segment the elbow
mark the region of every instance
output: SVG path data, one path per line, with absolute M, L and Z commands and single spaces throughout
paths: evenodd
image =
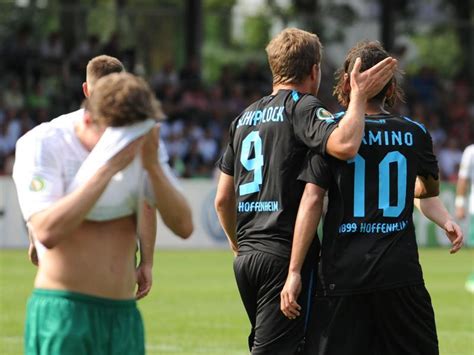
M 215 209 L 218 214 L 224 211 L 229 207 L 232 202 L 230 198 L 223 195 L 220 195 L 218 194 L 215 199 L 214 205 Z
M 342 149 L 341 153 L 344 157 L 343 161 L 344 160 L 347 160 L 352 159 L 357 155 L 360 147 L 360 144 L 358 144 L 350 143 L 343 146 L 343 151 Z
M 357 154 L 359 150 L 360 144 L 348 143 L 342 143 L 338 144 L 337 149 L 333 152 L 327 152 L 330 154 L 341 160 L 349 160 L 354 158 Z
M 165 223 L 172 232 L 177 236 L 182 239 L 188 239 L 192 234 L 194 230 L 194 226 L 193 224 L 191 211 L 187 209 L 186 213 L 183 213 L 180 217 L 176 218 L 176 217 L 171 220 L 165 221 Z
M 38 241 L 45 247 L 48 249 L 50 249 L 54 248 L 57 244 L 57 242 L 59 239 L 57 235 L 54 232 L 46 230 L 47 231 L 40 230 L 34 232 L 34 238 Z
M 304 205 L 309 213 L 314 214 L 320 210 L 322 208 L 324 197 L 317 194 L 313 194 L 313 195 L 306 196 L 303 202 Z
M 353 159 L 357 155 L 357 151 L 355 152 L 342 152 L 338 158 L 345 161 Z
M 60 243 L 63 238 L 67 236 L 62 227 L 56 223 L 51 222 L 48 218 L 45 218 L 45 216 L 39 213 L 32 216 L 27 222 L 28 231 L 32 239 L 37 241 L 41 243 L 45 248 L 50 249 L 54 248 Z
M 191 217 L 190 217 L 180 222 L 180 229 L 177 233 L 177 237 L 178 236 L 183 239 L 188 239 L 192 234 L 194 230 L 194 226 Z
M 185 239 L 189 238 L 193 232 L 194 229 L 192 217 L 192 213 L 189 205 L 186 205 L 181 208 L 176 210 L 171 214 L 161 214 L 162 219 L 167 228 L 172 231 L 173 234 L 180 238 Z

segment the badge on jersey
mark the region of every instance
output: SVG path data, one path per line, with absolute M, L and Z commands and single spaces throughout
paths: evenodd
M 327 110 L 323 108 L 319 108 L 316 114 L 318 119 L 323 120 L 333 120 L 334 118 L 333 114 L 332 114 Z
M 31 191 L 38 192 L 44 189 L 45 185 L 45 182 L 43 178 L 39 176 L 34 176 L 29 186 L 29 188 Z

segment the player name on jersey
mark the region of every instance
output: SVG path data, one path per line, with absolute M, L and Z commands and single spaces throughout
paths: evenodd
M 284 106 L 277 106 L 275 107 L 271 106 L 265 108 L 262 110 L 250 111 L 246 111 L 238 121 L 237 128 L 241 126 L 254 126 L 270 122 L 284 122 L 284 117 L 283 113 L 285 108 Z
M 404 145 L 409 146 L 413 146 L 413 135 L 411 132 L 393 131 L 372 131 L 368 130 L 365 134 L 362 140 L 362 144 L 367 145 L 392 146 L 402 146 Z

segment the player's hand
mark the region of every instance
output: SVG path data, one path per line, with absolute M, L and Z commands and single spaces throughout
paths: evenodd
M 29 259 L 32 263 L 33 265 L 38 266 L 39 262 L 36 248 L 34 244 L 35 243 L 30 242 L 28 252 Z
M 445 233 L 448 238 L 451 242 L 452 244 L 452 248 L 450 249 L 450 253 L 453 254 L 460 250 L 462 248 L 464 241 L 464 237 L 463 232 L 461 228 L 458 224 L 451 220 L 449 220 L 445 223 L 444 227 Z
M 145 170 L 150 170 L 158 165 L 158 159 L 159 139 L 160 125 L 158 124 L 145 136 L 145 140 L 141 150 L 142 163 Z
M 301 307 L 297 302 L 297 299 L 301 291 L 302 286 L 301 281 L 301 276 L 299 273 L 291 272 L 288 275 L 286 282 L 281 293 L 281 303 L 280 307 L 285 316 L 290 319 L 294 319 L 300 315 Z
M 466 216 L 465 209 L 464 207 L 456 207 L 455 214 L 457 219 L 459 220 L 463 220 L 465 217 Z
M 351 95 L 358 95 L 364 97 L 366 100 L 371 98 L 378 94 L 393 76 L 397 66 L 398 61 L 390 56 L 377 64 L 361 73 L 360 71 L 361 65 L 361 59 L 357 58 L 350 74 Z
M 147 296 L 151 289 L 152 285 L 152 264 L 140 264 L 137 269 L 136 272 L 137 283 L 138 287 L 136 293 L 136 299 L 139 300 Z
M 143 144 L 145 139 L 144 137 L 140 137 L 129 144 L 123 149 L 110 159 L 109 160 L 106 165 L 110 168 L 112 172 L 116 173 L 122 170 L 128 166 L 132 161 L 140 150 Z

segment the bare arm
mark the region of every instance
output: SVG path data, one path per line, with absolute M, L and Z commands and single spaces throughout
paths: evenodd
M 456 217 L 459 219 L 464 219 L 466 215 L 465 204 L 466 206 L 466 195 L 468 190 L 469 180 L 465 178 L 460 177 L 458 180 L 456 190 L 456 198 L 455 203 L 456 213 Z
M 425 178 L 421 176 L 417 176 L 415 184 L 415 198 L 422 199 L 428 198 L 435 197 L 439 195 L 439 181 L 431 176 Z
M 139 139 L 129 145 L 111 159 L 102 167 L 84 184 L 68 195 L 63 197 L 57 201 L 48 208 L 35 214 L 30 218 L 29 223 L 34 238 L 38 239 L 46 248 L 52 248 L 70 235 L 84 220 L 87 214 L 97 201 L 107 186 L 111 178 L 119 171 L 126 167 L 132 160 L 141 146 L 143 140 Z
M 354 67 L 350 75 L 350 83 L 351 89 L 349 106 L 346 113 L 339 123 L 337 128 L 331 134 L 328 139 L 326 149 L 327 153 L 339 159 L 345 160 L 353 158 L 358 152 L 364 132 L 364 118 L 367 100 L 376 95 L 387 83 L 393 75 L 397 62 L 394 58 L 389 57 L 376 65 L 360 74 L 361 61 L 359 57 L 356 61 Z
M 220 222 L 229 241 L 229 243 L 234 254 L 237 255 L 238 249 L 236 234 L 236 201 L 233 176 L 228 175 L 222 172 L 219 179 L 215 201 L 215 208 Z
M 136 297 L 138 299 L 145 297 L 150 292 L 152 285 L 152 272 L 154 256 L 154 251 L 156 238 L 157 224 L 156 210 L 145 202 L 144 203 L 138 224 L 138 230 L 140 245 L 140 262 L 137 268 L 137 281 L 138 287 Z
M 463 232 L 459 225 L 454 222 L 452 217 L 447 210 L 439 197 L 431 197 L 433 198 L 416 199 L 415 197 L 414 203 L 421 213 L 436 224 L 445 231 L 446 235 L 453 245 L 449 253 L 455 253 L 463 246 Z
M 193 231 L 193 226 L 191 208 L 182 194 L 172 185 L 159 165 L 158 164 L 155 168 L 148 170 L 148 172 L 152 186 L 156 196 L 156 203 L 155 205 L 162 218 L 164 223 L 169 228 L 178 236 L 184 239 L 190 237 Z
M 144 202 L 140 219 L 138 222 L 138 230 L 140 245 L 140 264 L 146 264 L 153 265 L 155 246 L 156 237 L 157 229 L 157 223 L 156 210 L 148 204 L 149 203 Z
M 325 190 L 315 184 L 307 183 L 301 200 L 297 216 L 293 240 L 288 276 L 281 294 L 281 310 L 288 318 L 293 319 L 298 316 L 301 308 L 297 303 L 297 299 L 301 290 L 301 269 L 310 246 L 316 234 L 322 212 L 325 192 Z
M 155 196 L 156 201 L 155 206 L 160 214 L 166 226 L 170 228 L 175 234 L 184 239 L 188 238 L 193 233 L 193 225 L 191 209 L 183 195 L 175 188 L 166 175 L 158 161 L 157 155 L 158 147 L 158 136 L 159 130 L 155 127 L 147 136 L 143 146 L 142 155 L 143 165 L 148 174 Z

